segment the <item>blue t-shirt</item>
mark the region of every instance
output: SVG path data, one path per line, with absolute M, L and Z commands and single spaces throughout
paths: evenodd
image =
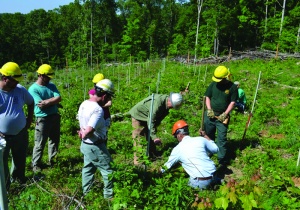
M 46 86 L 43 86 L 36 83 L 32 84 L 28 90 L 34 99 L 35 106 L 34 109 L 34 113 L 36 117 L 45 117 L 54 114 L 58 113 L 58 108 L 57 104 L 52 105 L 48 107 L 42 109 L 37 106 L 37 105 L 40 101 L 55 97 L 59 97 L 60 95 L 59 91 L 53 83 L 49 82 Z
M 22 85 L 18 84 L 13 90 L 9 91 L 5 91 L 0 89 L 0 132 L 7 135 L 17 135 L 26 125 L 26 117 L 23 110 L 23 106 L 26 104 L 29 105 L 33 104 L 33 98 L 28 92 Z

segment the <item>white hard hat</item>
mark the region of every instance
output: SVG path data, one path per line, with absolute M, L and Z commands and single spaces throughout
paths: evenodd
M 96 94 L 97 93 L 99 93 L 106 92 L 113 96 L 114 94 L 114 86 L 112 82 L 110 82 L 112 81 L 108 79 L 104 79 L 100 81 L 95 85 Z
M 173 108 L 175 109 L 179 109 L 182 104 L 183 100 L 183 98 L 181 94 L 177 93 L 170 93 L 170 100 Z

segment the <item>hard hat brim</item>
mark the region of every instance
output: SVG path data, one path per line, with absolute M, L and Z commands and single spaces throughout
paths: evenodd
M 216 82 L 219 82 L 223 79 L 219 79 L 213 76 L 212 79 L 212 80 Z

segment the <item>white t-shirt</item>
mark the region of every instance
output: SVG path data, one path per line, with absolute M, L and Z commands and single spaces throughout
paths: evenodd
M 172 151 L 170 156 L 168 160 L 164 165 L 169 169 L 177 162 L 181 162 L 182 166 L 185 170 L 192 178 L 201 177 L 207 177 L 211 176 L 216 170 L 215 164 L 209 157 L 206 152 L 214 153 L 218 153 L 218 147 L 214 141 L 205 139 L 204 137 L 195 137 L 185 136 L 182 140 Z
M 78 118 L 80 125 L 80 129 L 86 129 L 87 126 L 93 127 L 96 131 L 88 138 L 84 139 L 85 142 L 91 143 L 96 141 L 100 138 L 101 139 L 105 139 L 106 135 L 106 129 L 103 109 L 99 106 L 97 102 L 89 101 L 91 100 L 85 100 L 80 106 L 78 112 Z
M 0 89 L 0 130 L 3 134 L 10 135 L 17 135 L 26 125 L 26 117 L 24 113 L 23 108 L 24 104 L 30 105 L 33 104 L 33 98 L 29 93 L 22 85 L 18 84 L 17 84 L 16 88 L 8 92 Z

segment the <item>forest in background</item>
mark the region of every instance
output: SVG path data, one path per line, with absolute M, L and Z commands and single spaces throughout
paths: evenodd
M 218 0 L 193 0 L 189 1 L 181 0 L 85 0 L 75 0 L 73 2 L 53 10 L 46 11 L 42 9 L 34 10 L 27 14 L 16 13 L 12 14 L 6 13 L 0 14 L 0 65 L 10 61 L 14 61 L 21 65 L 23 71 L 34 71 L 41 63 L 48 63 L 57 68 L 68 67 L 87 67 L 92 68 L 100 63 L 115 62 L 141 61 L 167 57 L 189 56 L 195 59 L 230 54 L 231 50 L 242 51 L 253 49 L 262 49 L 297 54 L 299 53 L 300 14 L 300 2 L 296 0 Z

